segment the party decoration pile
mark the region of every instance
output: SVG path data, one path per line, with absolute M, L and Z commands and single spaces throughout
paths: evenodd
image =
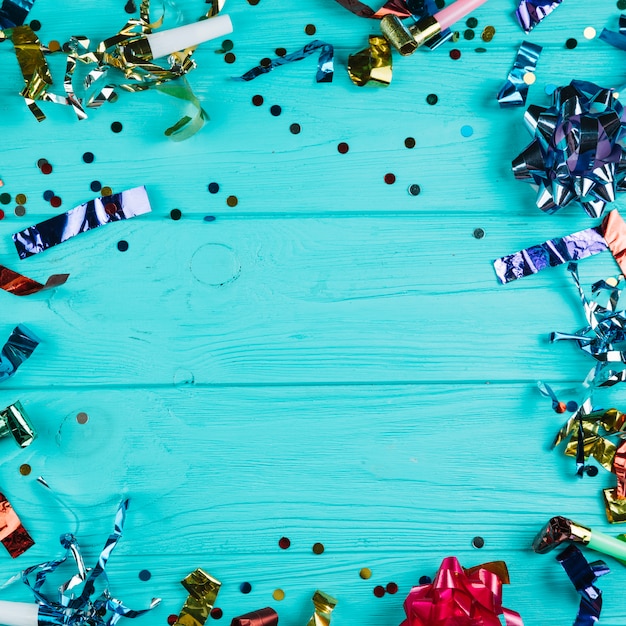
M 519 614 L 502 606 L 502 585 L 510 582 L 506 564 L 502 561 L 482 564 L 466 571 L 455 557 L 447 557 L 443 561 L 432 583 L 420 585 L 411 590 L 404 604 L 406 619 L 401 626 L 445 626 L 457 623 L 462 624 L 501 624 L 499 616 L 503 616 L 507 626 L 524 626 Z
M 21 579 L 35 596 L 36 605 L 27 605 L 20 603 L 2 603 L 3 609 L 7 611 L 14 605 L 13 615 L 17 615 L 20 611 L 25 615 L 25 619 L 33 615 L 33 608 L 37 607 L 35 624 L 50 626 L 80 625 L 101 626 L 114 626 L 122 617 L 131 618 L 139 617 L 160 604 L 160 599 L 153 599 L 148 609 L 134 610 L 127 607 L 119 600 L 113 597 L 108 587 L 108 577 L 105 569 L 109 558 L 122 535 L 129 500 L 124 500 L 119 507 L 116 515 L 114 532 L 108 538 L 95 566 L 86 569 L 80 547 L 74 535 L 66 534 L 61 536 L 60 540 L 67 553 L 61 558 L 29 567 L 21 573 Z M 76 566 L 76 573 L 58 588 L 58 598 L 54 599 L 45 594 L 43 588 L 47 578 L 69 559 L 71 554 Z M 31 583 L 30 576 L 36 573 L 35 580 Z M 95 590 L 97 585 L 101 591 Z
M 530 183 L 538 189 L 536 204 L 542 211 L 553 213 L 571 204 L 582 206 L 590 217 L 601 217 L 607 204 L 615 200 L 616 193 L 626 190 L 626 154 L 622 143 L 626 132 L 624 108 L 611 89 L 606 89 L 589 82 L 573 80 L 569 85 L 555 89 L 550 107 L 531 105 L 526 112 L 525 121 L 527 128 L 534 139 L 512 163 L 516 179 Z

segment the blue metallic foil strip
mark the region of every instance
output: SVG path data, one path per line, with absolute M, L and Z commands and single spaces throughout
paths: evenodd
M 320 40 L 314 40 L 302 48 L 302 49 L 290 54 L 272 59 L 270 64 L 264 65 L 258 65 L 239 77 L 233 77 L 233 80 L 240 81 L 250 81 L 262 74 L 268 73 L 277 67 L 304 59 L 321 48 L 316 77 L 316 83 L 328 82 L 332 82 L 334 71 L 334 65 L 333 61 L 334 51 L 333 45 L 324 42 Z
M 3 0 L 0 9 L 0 28 L 3 29 L 12 28 L 24 24 L 29 12 L 33 7 L 35 0 Z
M 15 246 L 21 259 L 29 257 L 61 243 L 77 235 L 109 223 L 124 220 L 150 212 L 151 208 L 145 187 L 141 186 L 112 195 L 91 200 L 76 207 L 64 214 L 59 215 L 12 235 Z
M 611 31 L 607 29 L 603 29 L 599 37 L 600 39 L 613 46 L 626 52 L 626 15 L 622 14 L 619 19 L 619 32 Z
M 556 557 L 562 566 L 581 597 L 579 609 L 574 626 L 595 626 L 599 620 L 602 607 L 602 591 L 594 585 L 598 578 L 609 573 L 611 569 L 601 560 L 589 564 L 578 547 L 571 545 Z
M 3 348 L 0 354 L 0 382 L 3 382 L 15 374 L 20 365 L 30 357 L 40 342 L 34 333 L 23 325 L 18 325 L 13 331 Z
M 561 4 L 562 0 L 521 0 L 516 11 L 516 16 L 523 29 L 527 34 L 548 15 L 553 11 Z
M 520 278 L 534 274 L 546 268 L 556 266 L 585 258 L 599 253 L 609 249 L 602 233 L 602 226 L 583 230 L 561 238 L 556 238 L 495 260 L 494 267 L 499 280 L 504 284 Z
M 506 107 L 521 106 L 525 105 L 528 93 L 529 84 L 525 82 L 524 77 L 529 72 L 534 73 L 540 55 L 542 50 L 541 46 L 525 41 L 520 46 L 513 66 L 504 85 L 501 88 L 497 96 L 498 101 L 501 107 Z
M 128 504 L 128 499 L 121 503 L 116 515 L 114 532 L 108 538 L 95 567 L 86 569 L 80 548 L 73 534 L 65 534 L 60 537 L 61 544 L 66 550 L 65 555 L 59 559 L 29 567 L 21 573 L 22 581 L 31 589 L 39 606 L 38 626 L 57 626 L 89 624 L 91 626 L 111 626 L 119 621 L 121 617 L 134 618 L 144 614 L 159 604 L 160 599 L 153 599 L 149 608 L 144 610 L 132 610 L 112 596 L 108 588 L 108 577 L 105 570 L 109 557 L 121 537 Z M 67 561 L 70 556 L 74 559 L 78 572 L 58 588 L 58 600 L 48 598 L 41 590 L 49 574 L 53 573 L 60 565 Z M 34 584 L 30 582 L 29 577 L 33 572 L 37 572 Z M 83 584 L 79 595 L 73 590 Z M 101 590 L 96 592 L 96 582 Z

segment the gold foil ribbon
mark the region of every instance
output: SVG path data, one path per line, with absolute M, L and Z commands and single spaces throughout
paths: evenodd
M 174 626 L 203 626 L 208 618 L 215 602 L 221 586 L 221 582 L 212 577 L 200 568 L 198 568 L 189 574 L 181 583 L 189 593 L 189 595 Z
M 332 613 L 338 601 L 333 597 L 317 589 L 312 598 L 314 606 L 314 613 L 308 622 L 306 626 L 329 626 L 331 619 Z
M 390 84 L 392 78 L 392 61 L 391 46 L 385 37 L 372 35 L 369 38 L 369 47 L 354 54 L 349 56 L 348 61 L 348 72 L 353 83 L 360 87 L 366 85 L 386 87 Z

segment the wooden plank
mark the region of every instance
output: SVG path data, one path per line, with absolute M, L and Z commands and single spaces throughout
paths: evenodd
M 438 219 L 247 220 L 204 223 L 195 218 L 174 222 L 160 215 L 150 220 L 137 219 L 89 233 L 12 267 L 42 281 L 51 270 L 71 273 L 67 286 L 24 299 L 0 292 L 7 308 L 2 332 L 7 338 L 14 323 L 24 323 L 41 336 L 43 344 L 8 384 L 26 388 L 53 385 L 83 385 L 173 384 L 179 377 L 192 379 L 198 384 L 335 382 L 534 381 L 540 379 L 559 381 L 582 380 L 593 363 L 572 345 L 548 345 L 547 338 L 552 330 L 574 331 L 585 324 L 575 287 L 563 267 L 504 286 L 499 285 L 491 266 L 492 258 L 544 240 L 556 232 L 550 223 L 539 229 L 534 221 L 485 225 L 487 237 L 479 241 L 472 237 L 475 218 Z M 617 270 L 609 252 L 580 264 L 583 281 L 597 280 L 599 270 L 613 276 Z M 131 245 L 128 253 L 117 252 L 116 242 L 123 237 Z

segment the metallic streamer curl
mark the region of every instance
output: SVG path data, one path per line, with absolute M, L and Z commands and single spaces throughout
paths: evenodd
M 20 324 L 14 328 L 9 338 L 3 347 L 0 356 L 0 382 L 3 382 L 15 374 L 17 370 L 32 354 L 40 342 L 36 335 L 25 326 Z
M 507 80 L 500 90 L 497 96 L 498 101 L 501 107 L 506 107 L 521 106 L 525 105 L 528 93 L 529 84 L 526 82 L 525 78 L 528 73 L 534 73 L 542 48 L 540 45 L 525 41 L 520 46 L 513 67 L 508 76 Z
M 527 34 L 538 24 L 561 4 L 562 0 L 520 0 L 519 5 L 516 11 L 516 16 L 520 25 Z

